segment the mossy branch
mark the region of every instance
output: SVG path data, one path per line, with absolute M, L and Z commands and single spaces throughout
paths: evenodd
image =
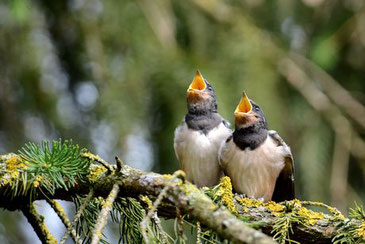
M 91 241 L 91 244 L 98 244 L 102 236 L 102 232 L 107 223 L 108 216 L 112 209 L 113 205 L 114 202 L 117 197 L 118 193 L 120 189 L 119 185 L 117 183 L 115 184 L 114 184 L 102 208 L 96 223 L 95 228 L 93 232 L 93 237 Z
M 15 154 L 0 155 L 0 207 L 10 210 L 21 210 L 27 218 L 43 243 L 51 243 L 54 239 L 44 225 L 43 218 L 35 210 L 31 200 L 50 199 L 60 199 L 74 202 L 79 208 L 71 225 L 68 220 L 66 238 L 81 216 L 90 224 L 82 237 L 92 237 L 98 242 L 103 227 L 110 211 L 113 219 L 121 225 L 121 231 L 126 237 L 141 241 L 144 230 L 150 230 L 149 234 L 157 230 L 153 237 L 160 241 L 169 242 L 159 223 L 158 215 L 173 219 L 178 217 L 181 223 L 186 220 L 197 229 L 198 237 L 197 243 L 206 238 L 207 233 L 217 241 L 225 239 L 237 243 L 276 243 L 269 234 L 282 244 L 287 241 L 305 243 L 328 243 L 361 242 L 365 236 L 365 214 L 360 206 L 353 211 L 348 220 L 336 209 L 321 203 L 295 200 L 282 203 L 269 202 L 265 203 L 233 194 L 229 177 L 222 177 L 220 184 L 212 188 L 199 189 L 184 179 L 184 172 L 178 171 L 173 175 L 163 175 L 131 168 L 117 159 L 117 166 L 111 165 L 97 156 L 83 150 L 78 153 L 78 147 L 68 143 L 64 146 L 61 141 L 53 144 L 54 150 L 46 149 L 43 157 L 34 154 L 42 153 L 40 148 L 32 145 L 26 150 L 26 158 Z M 323 207 L 327 213 L 311 211 L 308 206 Z M 63 170 L 61 160 L 66 160 L 67 169 Z M 147 215 L 141 206 L 147 204 Z M 83 167 L 74 167 L 73 162 L 80 164 Z M 79 197 L 88 195 L 84 201 Z M 144 233 L 144 237 L 147 242 L 149 237 Z M 149 229 L 149 223 L 156 229 Z M 57 176 L 54 183 L 52 176 Z M 96 216 L 100 211 L 99 220 Z M 44 144 L 45 149 L 49 144 Z M 67 152 L 72 149 L 72 154 Z
M 94 191 L 92 188 L 89 193 L 77 211 L 71 224 L 72 225 L 67 226 L 67 229 L 65 233 L 61 239 L 60 244 L 61 244 L 65 243 L 67 239 L 69 234 L 70 234 L 74 235 L 72 233 L 74 230 L 74 228 L 81 215 L 90 201 L 94 195 Z
M 55 200 L 46 198 L 47 201 L 57 214 L 68 231 L 70 231 L 72 239 L 76 244 L 80 243 L 79 240 L 79 238 L 77 234 L 75 228 L 74 230 L 71 222 L 67 216 L 66 212 L 64 210 L 60 204 Z
M 55 238 L 50 232 L 46 226 L 44 222 L 44 217 L 39 214 L 35 208 L 33 203 L 30 203 L 20 209 L 31 225 L 42 243 L 47 244 L 55 244 L 58 242 Z

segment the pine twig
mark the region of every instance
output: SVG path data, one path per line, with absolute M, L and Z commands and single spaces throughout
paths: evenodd
M 102 236 L 102 232 L 104 228 L 107 223 L 108 216 L 110 211 L 112 210 L 113 204 L 118 194 L 120 189 L 119 184 L 114 184 L 112 189 L 107 198 L 104 205 L 103 205 L 95 225 L 92 236 L 91 244 L 98 244 Z
M 200 223 L 199 220 L 196 224 L 197 234 L 197 239 L 196 244 L 202 244 L 201 240 L 201 236 L 202 236 Z
M 57 243 L 57 241 L 54 236 L 50 233 L 49 229 L 46 226 L 44 222 L 44 217 L 40 215 L 37 211 L 34 206 L 34 203 L 30 203 L 30 204 L 22 208 L 21 210 L 24 215 L 33 228 L 35 232 L 41 241 L 42 243 L 53 244 Z
M 78 221 L 85 209 L 94 195 L 94 191 L 91 187 L 91 189 L 89 193 L 76 213 L 74 219 L 69 227 L 67 227 L 67 230 L 63 236 L 60 241 L 60 244 L 64 244 L 68 237 L 68 236 L 71 232 L 72 235 L 72 231 L 74 227 Z
M 161 202 L 167 193 L 167 192 L 171 186 L 170 184 L 167 184 L 162 190 L 144 218 L 143 219 L 140 224 L 141 228 L 141 232 L 144 240 L 146 243 L 147 244 L 149 243 L 149 239 L 147 233 L 148 228 L 148 224 L 151 219 L 152 218 Z M 172 180 L 176 178 L 180 171 L 176 171 L 173 176 Z
M 79 237 L 76 232 L 76 230 L 72 228 L 72 224 L 64 210 L 60 204 L 55 200 L 47 198 L 46 200 L 54 210 L 57 214 L 68 231 L 70 230 L 71 236 L 71 237 L 75 243 L 79 243 Z

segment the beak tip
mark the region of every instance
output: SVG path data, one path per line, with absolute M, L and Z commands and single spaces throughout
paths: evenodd
M 250 112 L 252 109 L 252 105 L 246 93 L 243 91 L 241 99 L 235 111 L 235 114 L 246 113 Z
M 196 71 L 196 76 L 198 76 L 202 77 L 202 75 L 199 69 Z
M 204 90 L 206 87 L 204 79 L 202 75 L 199 70 L 197 70 L 192 82 L 191 83 L 189 87 L 189 89 L 191 89 Z

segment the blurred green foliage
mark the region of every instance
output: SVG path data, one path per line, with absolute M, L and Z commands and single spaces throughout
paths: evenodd
M 142 169 L 170 173 L 179 168 L 172 146 L 174 130 L 186 113 L 186 90 L 197 68 L 211 82 L 217 92 L 219 112 L 232 123 L 233 112 L 243 90 L 263 108 L 271 129 L 276 129 L 291 147 L 296 163 L 296 184 L 299 198 L 331 203 L 343 210 L 357 202 L 364 202 L 365 159 L 350 155 L 344 163 L 346 172 L 340 180 L 333 173 L 336 133 L 332 123 L 320 108 L 313 108 L 297 88 L 292 87 L 278 67 L 282 60 L 296 54 L 326 72 L 358 101 L 365 105 L 365 2 L 361 0 L 333 1 L 327 0 L 282 0 L 278 1 L 264 0 L 221 1 L 189 0 L 87 1 L 81 0 L 55 1 L 5 0 L 0 2 L 0 154 L 15 151 L 28 141 L 39 142 L 44 139 L 72 139 L 110 161 L 117 155 L 129 164 Z M 365 129 L 340 107 L 339 111 L 347 116 L 354 130 L 363 138 Z M 314 74 L 309 82 L 317 89 L 328 95 L 328 90 Z M 336 182 L 344 184 L 340 202 L 336 201 Z M 299 65 L 305 73 L 312 74 L 311 70 Z

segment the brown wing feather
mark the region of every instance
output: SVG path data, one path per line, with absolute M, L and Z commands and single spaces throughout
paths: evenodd
M 274 191 L 272 198 L 273 201 L 279 202 L 287 200 L 291 200 L 295 198 L 295 194 L 294 173 L 294 161 L 292 157 L 292 155 L 289 148 L 278 134 L 276 131 L 270 131 L 269 134 L 278 144 L 278 146 L 283 146 L 287 148 L 288 150 L 288 154 L 285 158 L 285 163 L 284 167 L 279 175 L 277 179 Z

